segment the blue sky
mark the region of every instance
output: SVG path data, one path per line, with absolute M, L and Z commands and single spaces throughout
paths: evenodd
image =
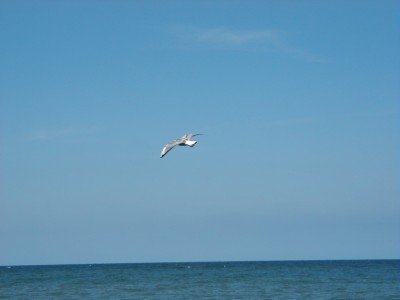
M 78 1 L 2 1 L 0 5 L 0 195 L 0 264 L 33 264 L 235 260 L 337 259 L 400 258 L 400 167 L 399 150 L 400 4 L 395 1 Z M 187 132 L 202 132 L 197 147 L 175 149 L 161 160 L 159 155 L 163 145 Z

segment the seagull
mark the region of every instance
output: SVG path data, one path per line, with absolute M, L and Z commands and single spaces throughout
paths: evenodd
M 197 134 L 189 133 L 187 134 L 186 134 L 181 138 L 174 140 L 166 145 L 163 149 L 161 153 L 160 158 L 164 157 L 170 150 L 176 146 L 188 146 L 193 147 L 196 145 L 197 141 L 191 140 L 191 138 L 198 135 L 203 135 L 201 134 Z

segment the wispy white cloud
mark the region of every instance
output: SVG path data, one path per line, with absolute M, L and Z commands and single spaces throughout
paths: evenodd
M 195 34 L 195 38 L 200 42 L 212 43 L 216 44 L 235 45 L 241 45 L 259 43 L 275 43 L 278 37 L 278 32 L 274 30 L 239 30 L 235 31 L 222 28 L 216 28 L 212 29 L 208 29 L 198 30 Z
M 276 119 L 273 123 L 276 125 L 288 125 L 293 126 L 308 125 L 314 123 L 315 123 L 319 120 L 315 117 L 302 117 L 298 116 L 300 117 L 295 117 L 277 120 Z
M 97 129 L 94 127 L 66 127 L 62 128 L 54 129 L 36 130 L 28 134 L 27 140 L 34 141 L 42 141 L 59 140 L 67 138 L 73 138 L 77 137 L 84 136 L 94 133 Z
M 291 45 L 286 41 L 284 32 L 276 29 L 246 30 L 236 30 L 221 27 L 217 28 L 209 28 L 205 29 L 193 28 L 180 28 L 174 30 L 175 34 L 181 38 L 185 39 L 193 44 L 201 47 L 205 47 L 217 49 L 228 50 L 255 51 L 284 53 L 293 56 L 295 56 L 310 62 L 325 62 L 326 60 L 320 56 L 312 53 L 310 51 Z

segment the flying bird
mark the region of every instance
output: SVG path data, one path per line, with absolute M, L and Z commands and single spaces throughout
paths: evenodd
M 188 146 L 193 147 L 196 145 L 197 141 L 191 140 L 191 138 L 198 135 L 202 135 L 203 134 L 199 134 L 187 133 L 189 134 L 185 134 L 182 138 L 174 140 L 166 145 L 162 150 L 160 157 L 161 158 L 165 156 L 168 152 L 176 146 Z

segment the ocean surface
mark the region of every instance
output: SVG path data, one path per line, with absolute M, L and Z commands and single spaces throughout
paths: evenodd
M 0 299 L 52 299 L 56 298 L 67 299 L 400 299 L 400 260 L 357 260 L 353 261 L 287 261 L 259 262 L 232 262 L 116 264 L 26 266 L 0 266 Z

